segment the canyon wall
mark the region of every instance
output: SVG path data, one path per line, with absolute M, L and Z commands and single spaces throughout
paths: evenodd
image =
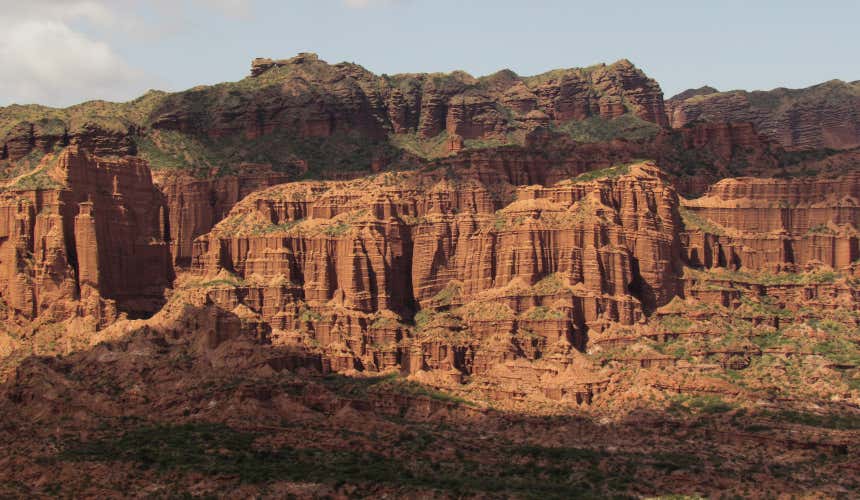
M 423 138 L 435 137 L 443 131 L 467 139 L 502 137 L 535 117 L 536 111 L 550 121 L 561 122 L 596 116 L 610 119 L 628 113 L 659 125 L 667 124 L 660 87 L 626 60 L 582 69 L 558 70 L 534 77 L 521 77 L 508 70 L 478 79 L 460 71 L 449 74 L 410 74 L 377 76 L 354 64 L 342 63 L 329 66 L 312 54 L 301 54 L 295 58 L 283 60 L 257 59 L 252 63 L 252 77 L 262 85 L 276 78 L 289 92 L 278 89 L 265 89 L 251 102 L 232 101 L 233 107 L 217 108 L 208 117 L 207 133 L 218 136 L 238 134 L 258 136 L 279 128 L 294 130 L 304 136 L 326 136 L 341 132 L 357 131 L 373 138 L 390 133 L 416 132 Z M 165 107 L 175 110 L 156 119 L 154 126 L 187 130 L 193 126 L 187 104 L 192 95 L 180 94 Z M 316 96 L 323 92 L 333 98 L 322 100 Z
M 845 82 L 833 80 L 804 89 L 779 89 L 749 92 L 743 91 L 719 92 L 709 87 L 686 92 L 665 101 L 669 121 L 672 127 L 679 128 L 697 121 L 720 122 L 752 122 L 758 131 L 788 150 L 849 149 L 860 147 L 860 82 Z
M 714 274 L 734 273 L 764 287 L 775 273 L 807 296 L 845 297 L 855 293 L 847 283 L 794 283 L 805 273 L 855 274 L 858 256 L 856 152 L 815 151 L 810 155 L 785 150 L 852 146 L 837 124 L 851 120 L 851 106 L 830 109 L 848 92 L 836 83 L 806 94 L 788 91 L 769 94 L 781 110 L 802 105 L 820 114 L 799 113 L 795 122 L 759 112 L 767 96 L 733 94 L 731 106 L 714 89 L 700 89 L 671 99 L 668 123 L 659 86 L 627 61 L 523 78 L 507 70 L 479 79 L 463 73 L 377 76 L 354 64 L 327 64 L 310 53 L 286 60 L 254 60 L 250 78 L 171 94 L 155 92 L 125 104 L 89 103 L 63 110 L 11 107 L 0 110 L 1 176 L 7 179 L 0 207 L 0 289 L 9 315 L 22 325 L 35 318 L 93 317 L 102 328 L 121 315 L 150 316 L 169 298 L 179 299 L 190 289 L 201 289 L 209 310 L 248 326 L 261 341 L 310 349 L 332 370 L 400 368 L 411 373 L 431 370 L 452 378 L 479 376 L 498 391 L 497 381 L 549 377 L 540 389 L 555 395 L 573 383 L 576 401 L 587 400 L 606 386 L 601 369 L 578 356 L 594 345 L 609 345 L 633 330 L 640 336 L 667 335 L 656 322 L 681 297 L 738 309 L 741 297 Z M 788 179 L 788 175 L 827 172 L 815 178 Z M 641 362 L 664 362 L 650 352 Z
M 274 185 L 290 181 L 292 176 L 287 174 L 268 171 L 258 171 L 248 168 L 239 174 L 207 179 L 199 179 L 184 175 L 159 175 L 155 181 L 165 200 L 169 225 L 169 238 L 171 254 L 174 264 L 181 267 L 187 267 L 191 261 L 193 240 L 199 236 L 208 233 L 216 223 L 223 219 L 232 207 L 241 199 L 253 192 Z
M 691 214 L 686 234 L 687 250 L 691 262 L 698 265 L 773 270 L 798 270 L 810 264 L 820 263 L 836 269 L 843 268 L 860 259 L 857 229 L 860 225 L 860 174 L 854 173 L 834 178 L 768 179 L 740 178 L 723 180 L 710 187 L 703 197 L 684 201 L 684 209 Z
M 450 367 L 465 373 L 479 372 L 525 348 L 533 359 L 562 346 L 584 348 L 585 332 L 616 321 L 628 325 L 643 319 L 645 313 L 668 302 L 679 290 L 680 264 L 678 197 L 654 166 L 642 164 L 629 167 L 629 174 L 590 181 L 559 183 L 552 187 L 504 188 L 467 177 L 448 178 L 445 173 L 394 173 L 357 181 L 292 183 L 259 191 L 242 200 L 212 232 L 195 240 L 193 266 L 202 279 L 233 284 L 229 289 L 212 294 L 229 311 L 242 303 L 274 326 L 276 336 L 298 331 L 325 348 L 334 369 L 358 366 Z M 413 320 L 422 325 L 414 335 L 405 324 Z M 500 333 L 508 340 L 497 346 Z
M 145 163 L 133 157 L 119 159 L 98 157 L 76 146 L 70 146 L 61 153 L 45 157 L 42 170 L 32 174 L 49 178 L 55 189 L 5 190 L 0 201 L 0 256 L 0 287 L 10 315 L 30 320 L 46 311 L 57 321 L 76 314 L 95 317 L 102 325 L 112 322 L 118 311 L 140 316 L 156 312 L 163 302 L 164 290 L 172 284 L 173 274 L 168 245 L 166 205 L 161 194 L 152 184 L 149 170 Z

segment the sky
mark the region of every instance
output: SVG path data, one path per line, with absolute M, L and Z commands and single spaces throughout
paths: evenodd
M 253 57 L 288 58 L 300 52 L 314 52 L 330 63 L 353 61 L 376 73 L 431 72 L 461 69 L 479 77 L 507 67 L 522 75 L 534 75 L 554 68 L 587 66 L 627 58 L 660 83 L 667 98 L 683 90 L 708 84 L 721 90 L 744 89 L 799 88 L 836 78 L 848 81 L 860 80 L 860 0 L 744 0 L 699 1 L 455 0 L 0 0 L 0 105 L 36 103 L 62 107 L 95 98 L 123 101 L 131 99 L 151 88 L 176 91 L 199 85 L 238 80 L 247 75 Z

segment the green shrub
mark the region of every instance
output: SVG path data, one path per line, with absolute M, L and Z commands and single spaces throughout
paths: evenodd
M 533 308 L 525 313 L 524 318 L 528 320 L 557 320 L 565 318 L 565 314 L 561 311 L 543 306 L 540 306 Z
M 708 219 L 701 216 L 694 211 L 680 205 L 679 211 L 682 221 L 687 230 L 694 229 L 702 230 L 702 232 L 717 235 L 725 235 L 725 230 L 720 226 Z
M 557 126 L 556 130 L 567 134 L 576 141 L 584 143 L 607 142 L 616 139 L 623 139 L 633 141 L 653 139 L 660 130 L 658 125 L 640 118 L 630 113 L 627 113 L 613 119 L 607 119 L 597 116 L 590 117 L 583 120 L 573 120 Z
M 610 179 L 629 174 L 630 170 L 630 164 L 625 164 L 621 165 L 618 165 L 583 173 L 571 180 L 576 183 L 585 182 L 601 179 Z
M 341 236 L 349 232 L 352 227 L 349 223 L 343 221 L 339 221 L 334 224 L 327 226 L 323 231 L 326 235 L 333 236 Z
M 661 318 L 658 323 L 660 327 L 671 333 L 683 333 L 688 331 L 692 327 L 694 323 L 690 320 L 681 316 L 673 315 L 668 315 Z
M 461 290 L 460 284 L 453 282 L 449 282 L 443 289 L 434 296 L 431 300 L 436 307 L 449 306 L 452 304 L 455 298 L 459 297 Z

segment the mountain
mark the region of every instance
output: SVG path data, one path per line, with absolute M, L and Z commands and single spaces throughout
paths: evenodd
M 353 64 L 329 65 L 310 53 L 285 60 L 255 59 L 249 78 L 172 94 L 153 92 L 126 104 L 91 102 L 64 109 L 16 106 L 0 109 L 3 187 L 0 196 L 0 435 L 0 495 L 124 496 L 135 490 L 154 495 L 343 497 L 360 496 L 607 496 L 801 494 L 848 497 L 860 484 L 852 458 L 860 443 L 860 173 L 858 152 L 808 142 L 802 152 L 768 135 L 752 117 L 703 113 L 680 125 L 677 116 L 725 95 L 707 87 L 679 95 L 664 104 L 659 86 L 627 61 L 522 78 L 508 70 L 477 79 L 464 73 L 376 76 Z M 814 108 L 816 96 L 774 90 Z
M 698 120 L 713 122 L 740 121 L 753 123 L 758 131 L 788 150 L 849 149 L 860 147 L 860 83 L 833 80 L 803 89 L 790 89 L 780 88 L 769 91 L 741 91 L 719 92 L 709 87 L 686 91 L 666 101 L 666 109 L 672 127 L 679 128 Z

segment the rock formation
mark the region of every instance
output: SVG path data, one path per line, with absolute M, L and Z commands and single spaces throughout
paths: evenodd
M 152 184 L 149 170 L 145 163 L 135 158 L 111 159 L 95 156 L 77 146 L 70 146 L 60 154 L 46 157 L 40 170 L 28 175 L 52 187 L 48 189 L 17 189 L 13 186 L 3 193 L 0 254 L 2 258 L 2 294 L 8 305 L 10 316 L 31 319 L 45 312 L 56 321 L 77 314 L 96 317 L 101 324 L 113 322 L 118 311 L 137 315 L 154 313 L 163 302 L 164 289 L 170 286 L 173 276 L 169 256 L 166 207 L 161 194 Z
M 709 87 L 685 92 L 668 100 L 666 104 L 669 121 L 674 128 L 680 128 L 690 123 L 701 121 L 720 123 L 731 122 L 752 122 L 758 131 L 789 150 L 838 149 L 850 149 L 860 147 L 860 82 L 845 82 L 834 80 L 803 89 L 779 89 L 749 92 L 741 91 L 719 92 Z
M 513 191 L 466 178 L 440 178 L 438 174 L 389 174 L 363 181 L 295 183 L 259 191 L 240 202 L 210 235 L 200 237 L 194 243 L 194 266 L 199 274 L 213 276 L 225 271 L 235 275 L 246 291 L 212 296 L 229 310 L 242 302 L 277 329 L 304 332 L 313 341 L 350 359 L 346 366 L 409 364 L 414 370 L 428 365 L 453 368 L 468 373 L 485 370 L 506 356 L 484 338 L 506 331 L 514 345 L 526 342 L 523 331 L 544 339 L 531 347 L 535 358 L 557 341 L 582 348 L 585 331 L 608 322 L 634 323 L 677 293 L 680 273 L 678 197 L 656 168 L 645 164 L 618 168 L 630 174 L 593 181 L 566 181 L 549 188 L 525 187 Z M 427 322 L 426 333 L 409 340 L 402 322 L 411 320 L 418 310 Z M 455 324 L 466 344 L 436 336 Z M 369 347 L 376 344 L 395 351 L 390 359 Z M 421 354 L 417 362 L 411 354 L 416 348 Z M 437 312 L 454 308 L 454 315 Z
M 470 139 L 502 139 L 535 118 L 533 112 L 542 113 L 546 120 L 558 123 L 595 116 L 611 119 L 629 112 L 647 121 L 662 125 L 667 124 L 660 87 L 626 60 L 584 69 L 562 70 L 524 79 L 507 70 L 484 78 L 475 78 L 463 72 L 440 74 L 374 75 L 357 65 L 344 63 L 329 65 L 312 54 L 301 54 L 289 60 L 255 59 L 248 84 L 260 87 L 249 100 L 236 99 L 236 93 L 225 94 L 214 89 L 194 90 L 168 97 L 152 116 L 154 128 L 196 132 L 216 137 L 239 135 L 257 138 L 282 128 L 304 137 L 327 137 L 342 133 L 359 133 L 370 138 L 380 138 L 389 133 L 416 133 L 425 140 L 444 133 Z M 204 115 L 197 115 L 193 103 L 201 100 L 212 102 Z M 276 82 L 283 87 L 277 88 L 271 85 Z
M 772 270 L 799 270 L 810 264 L 822 264 L 837 269 L 843 268 L 860 258 L 857 229 L 860 225 L 860 177 L 856 172 L 842 177 L 793 179 L 788 180 L 743 178 L 727 179 L 713 185 L 702 198 L 684 201 L 684 207 L 688 214 L 687 249 L 690 261 L 696 265 Z
M 154 91 L 128 103 L 90 102 L 64 109 L 14 105 L 0 110 L 0 328 L 0 469 L 0 497 L 124 495 L 133 487 L 148 494 L 235 496 L 545 496 L 768 495 L 775 491 L 835 498 L 856 492 L 860 389 L 860 183 L 855 84 L 831 82 L 810 89 L 720 93 L 709 86 L 685 92 L 664 104 L 659 86 L 627 61 L 525 77 L 506 70 L 478 79 L 464 73 L 377 76 L 354 64 L 329 64 L 309 52 L 286 60 L 256 59 L 244 80 L 169 94 Z
M 257 170 L 246 166 L 240 174 L 224 176 L 212 179 L 199 179 L 184 175 L 161 175 L 154 180 L 164 196 L 169 224 L 169 238 L 173 263 L 184 268 L 190 264 L 192 243 L 195 238 L 209 232 L 215 224 L 221 220 L 237 202 L 254 191 L 291 180 L 291 175 L 273 172 L 267 169 Z

